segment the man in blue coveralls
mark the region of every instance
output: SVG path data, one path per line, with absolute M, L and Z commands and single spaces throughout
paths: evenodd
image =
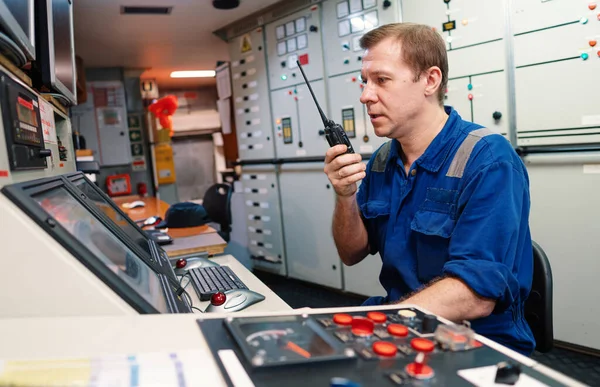
M 443 104 L 448 75 L 448 64 L 445 44 L 440 35 L 427 26 L 400 23 L 384 25 L 363 35 L 360 42 L 364 52 L 361 77 L 365 87 L 360 99 L 365 105 L 377 136 L 391 139 L 376 151 L 365 166 L 358 154 L 345 154 L 346 145 L 337 145 L 327 151 L 324 170 L 335 189 L 337 196 L 333 222 L 333 235 L 340 257 L 346 265 L 358 264 L 366 255 L 379 252 L 383 265 L 379 278 L 387 293 L 387 297 L 371 297 L 364 305 L 401 302 L 415 304 L 455 322 L 468 320 L 476 332 L 526 355 L 533 351 L 536 342 L 524 317 L 524 303 L 531 289 L 533 267 L 531 238 L 528 222 L 530 205 L 528 176 L 524 164 L 504 137 L 478 125 L 463 120 L 455 110 Z

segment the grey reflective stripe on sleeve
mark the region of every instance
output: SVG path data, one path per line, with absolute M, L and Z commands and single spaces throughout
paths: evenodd
M 380 147 L 374 160 L 371 167 L 371 172 L 385 172 L 385 170 L 392 143 L 395 140 L 390 140 Z
M 462 178 L 465 168 L 475 146 L 482 138 L 496 133 L 486 128 L 482 128 L 469 133 L 466 137 L 456 153 L 453 159 L 446 175 L 448 177 L 453 177 Z

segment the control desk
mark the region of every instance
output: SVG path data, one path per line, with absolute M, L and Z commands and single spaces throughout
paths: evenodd
M 92 385 L 100 380 L 109 380 L 120 385 L 131 385 L 136 380 L 167 386 L 195 385 L 216 387 L 223 386 L 397 386 L 583 386 L 578 382 L 466 329 L 430 315 L 411 305 L 387 305 L 389 306 L 293 310 L 269 312 L 244 311 L 233 314 L 200 313 L 123 316 L 0 319 L 0 359 L 6 367 L 16 363 L 24 373 L 26 359 L 52 359 L 54 366 L 84 364 L 88 380 L 79 378 L 79 384 Z M 47 366 L 47 362 L 28 361 L 27 377 L 37 368 Z M 70 385 L 66 376 L 60 385 Z

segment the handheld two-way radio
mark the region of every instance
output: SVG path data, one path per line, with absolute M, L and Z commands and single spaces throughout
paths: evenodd
M 342 126 L 327 118 L 320 107 L 318 102 L 310 85 L 307 79 L 300 63 L 296 61 L 297 65 L 299 66 L 300 70 L 315 103 L 324 125 L 325 136 L 330 146 L 334 146 L 339 144 L 343 144 L 347 146 L 347 150 L 346 153 L 355 153 L 353 148 L 347 136 L 345 131 Z

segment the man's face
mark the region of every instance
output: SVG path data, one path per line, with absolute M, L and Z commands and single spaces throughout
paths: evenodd
M 380 137 L 399 138 L 406 134 L 408 130 L 412 127 L 411 123 L 420 112 L 426 100 L 425 93 L 426 81 L 422 77 L 414 83 L 415 74 L 402 59 L 402 44 L 393 38 L 387 38 L 368 50 L 367 49 L 363 58 L 361 76 L 364 87 L 360 100 L 366 107 L 376 135 Z

